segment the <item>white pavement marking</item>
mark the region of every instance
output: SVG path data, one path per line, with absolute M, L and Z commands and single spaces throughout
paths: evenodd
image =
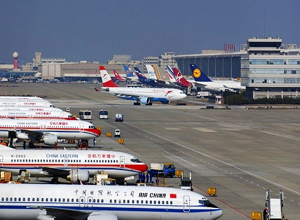
M 269 183 L 281 188 L 289 191 L 298 195 L 300 195 L 300 192 L 298 192 L 294 190 L 284 186 L 272 181 L 262 177 L 258 175 L 245 170 L 238 167 L 234 165 L 227 162 L 221 160 L 209 155 L 194 149 L 192 149 L 184 145 L 180 144 L 161 136 L 143 129 L 134 125 L 124 122 L 125 123 L 140 130 L 155 136 L 170 142 L 181 147 L 194 152 L 211 159 L 236 169 L 251 176 L 255 177 Z M 226 169 L 225 172 L 227 172 Z M 252 182 L 251 182 L 252 184 L 254 183 Z M 206 163 L 205 160 L 204 162 Z

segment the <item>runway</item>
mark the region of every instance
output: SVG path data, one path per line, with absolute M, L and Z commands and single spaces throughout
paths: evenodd
M 83 84 L 17 84 L 17 87 L 1 87 L 1 94 L 27 94 L 43 96 L 57 107 L 64 109 L 70 106 L 72 114 L 78 114 L 79 109 L 88 109 L 93 111 L 93 122 L 97 127 L 101 127 L 102 134 L 97 140 L 97 146 L 103 149 L 111 149 L 129 152 L 148 164 L 152 162 L 173 162 L 178 170 L 184 170 L 186 175 L 191 171 L 195 191 L 207 196 L 213 203 L 222 208 L 223 212 L 223 220 L 229 220 L 251 219 L 251 212 L 262 212 L 265 204 L 265 190 L 270 189 L 272 198 L 278 198 L 279 189 L 283 191 L 285 197 L 283 210 L 287 219 L 298 219 L 300 215 L 300 176 L 299 137 L 300 129 L 299 110 L 295 109 L 278 110 L 272 109 L 259 109 L 255 110 L 235 109 L 231 110 L 223 109 L 203 109 L 198 105 L 179 106 L 155 104 L 151 106 L 133 106 L 133 101 L 125 101 L 108 94 L 96 92 L 92 88 L 99 85 Z M 121 129 L 121 136 L 124 140 L 124 145 L 118 144 L 118 139 L 105 137 L 107 132 L 112 132 L 117 128 Z M 98 113 L 100 109 L 108 110 L 110 119 L 100 121 Z M 217 191 L 217 197 L 209 197 L 206 193 L 208 187 L 215 187 Z M 167 184 L 178 188 L 179 178 L 168 178 Z M 124 122 L 114 122 L 115 113 L 124 113 Z M 189 97 L 187 99 L 193 101 L 195 97 Z

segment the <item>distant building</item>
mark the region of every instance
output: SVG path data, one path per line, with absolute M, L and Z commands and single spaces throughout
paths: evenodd
M 241 45 L 240 51 L 237 52 L 233 50 L 228 52 L 222 51 L 206 51 L 202 54 L 176 55 L 175 58 L 180 69 L 184 75 L 191 75 L 189 64 L 195 64 L 200 67 L 200 69 L 210 77 L 233 78 L 240 78 L 242 85 L 246 86 L 246 93 L 247 97 L 256 99 L 265 97 L 269 98 L 276 97 L 283 97 L 287 96 L 292 97 L 296 97 L 300 95 L 300 49 L 298 45 L 292 44 L 282 45 L 282 38 L 252 38 L 247 40 L 247 45 Z

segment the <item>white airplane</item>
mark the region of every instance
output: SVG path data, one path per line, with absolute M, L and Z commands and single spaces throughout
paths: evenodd
M 29 107 L 31 106 L 27 107 L 23 106 L 18 107 L 8 106 L 4 107 L 0 106 L 0 110 L 3 111 L 60 111 L 60 112 L 64 110 L 58 108 L 52 107 Z
M 190 64 L 190 67 L 195 81 L 194 82 L 204 88 L 208 90 L 220 92 L 224 92 L 228 90 L 231 91 L 238 91 L 246 89 L 245 86 L 241 86 L 241 82 L 232 80 L 217 80 L 213 81 L 206 76 L 203 71 L 202 71 L 194 64 Z
M 2 110 L 0 107 L 0 119 L 2 118 L 21 119 L 58 119 L 73 120 L 77 120 L 71 113 L 63 111 L 43 111 L 23 110 Z
M 0 191 L 0 219 L 11 220 L 27 220 L 32 219 L 55 220 L 62 220 L 66 219 L 77 220 L 136 220 L 140 219 L 147 220 L 213 220 L 222 217 L 222 210 L 210 202 L 205 196 L 191 191 L 164 187 L 121 186 L 116 185 L 112 186 L 106 185 L 66 185 L 26 184 L 1 184 Z
M 29 139 L 33 142 L 37 141 L 41 141 L 46 144 L 53 145 L 57 143 L 58 139 L 89 139 L 94 138 L 100 136 L 101 133 L 92 123 L 84 121 L 78 120 L 65 120 L 43 119 L 30 120 L 26 119 L 0 119 L 0 137 L 7 138 L 17 138 L 27 140 Z
M 182 99 L 186 97 L 186 93 L 185 95 L 183 91 L 177 89 L 163 88 L 142 88 L 122 87 L 118 87 L 111 79 L 111 78 L 105 69 L 104 66 L 99 66 L 103 84 L 102 89 L 120 98 L 129 100 L 133 100 L 137 101 L 133 104 L 135 105 L 139 105 L 140 103 L 150 105 L 155 101 L 158 101 L 164 104 L 168 104 L 171 101 L 177 101 Z
M 36 100 L 34 99 L 30 100 L 25 100 L 7 99 L 0 99 L 0 106 L 5 107 L 55 107 L 49 101 L 45 100 Z
M 34 99 L 43 100 L 43 98 L 35 96 L 0 96 L 0 99 L 13 99 L 26 100 L 30 100 Z
M 104 171 L 108 173 L 109 177 L 117 179 L 119 183 L 124 183 L 124 178 L 134 176 L 142 172 L 147 171 L 147 165 L 134 156 L 123 152 L 98 150 L 69 150 L 71 151 L 63 150 L 16 150 L 0 144 L 0 170 L 10 172 L 14 175 L 19 175 L 23 171 L 29 171 L 31 177 L 54 177 L 51 182 L 53 183 L 57 183 L 59 177 L 75 182 L 81 181 L 86 182 L 98 172 L 96 171 Z

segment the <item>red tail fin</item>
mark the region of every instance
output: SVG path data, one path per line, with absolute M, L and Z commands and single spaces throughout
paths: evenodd
M 103 86 L 104 87 L 118 87 L 112 80 L 105 68 L 104 66 L 99 66 L 99 68 L 102 80 Z

